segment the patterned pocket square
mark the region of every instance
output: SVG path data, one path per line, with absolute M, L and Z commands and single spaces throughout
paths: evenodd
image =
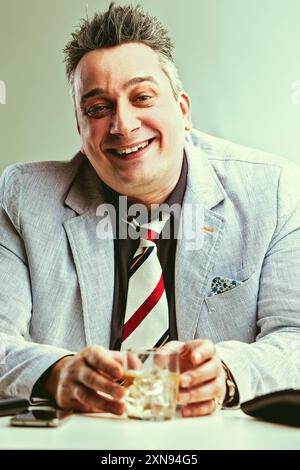
M 212 296 L 220 294 L 230 290 L 236 287 L 241 285 L 243 283 L 240 281 L 224 277 L 219 276 L 217 277 L 216 277 L 212 280 L 211 289 L 209 296 Z

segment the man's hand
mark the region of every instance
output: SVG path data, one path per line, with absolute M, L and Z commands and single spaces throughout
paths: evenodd
M 45 383 L 46 389 L 56 401 L 61 408 L 71 409 L 88 412 L 108 412 L 120 415 L 124 412 L 124 405 L 121 400 L 124 394 L 124 389 L 114 381 L 122 379 L 124 375 L 123 362 L 123 355 L 117 351 L 111 351 L 99 346 L 89 346 L 81 352 L 73 356 L 68 356 L 63 358 L 52 367 Z M 108 394 L 109 397 L 102 394 Z
M 164 349 L 178 350 L 180 354 L 180 370 L 181 374 L 180 387 L 180 392 L 178 402 L 183 405 L 181 412 L 183 417 L 207 415 L 213 413 L 216 409 L 216 399 L 223 403 L 226 393 L 226 375 L 221 360 L 217 354 L 215 346 L 210 340 L 202 340 L 198 339 L 185 343 L 175 341 L 165 344 Z

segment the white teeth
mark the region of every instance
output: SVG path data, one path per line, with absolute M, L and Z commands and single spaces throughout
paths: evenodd
M 149 143 L 148 139 L 147 141 L 146 141 L 142 143 L 137 146 L 130 148 L 125 149 L 127 150 L 116 150 L 116 151 L 118 155 L 127 155 L 134 152 L 138 151 L 138 150 L 146 147 Z

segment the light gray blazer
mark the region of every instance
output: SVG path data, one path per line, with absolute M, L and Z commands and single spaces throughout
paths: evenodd
M 300 360 L 300 173 L 296 165 L 281 158 L 239 146 L 193 130 L 185 147 L 188 163 L 188 182 L 182 210 L 194 231 L 202 236 L 202 248 L 192 249 L 188 237 L 178 240 L 175 271 L 176 314 L 179 340 L 186 341 L 196 338 L 209 338 L 217 344 L 219 353 L 231 370 L 238 384 L 242 401 L 273 390 L 300 386 L 299 364 Z M 99 218 L 96 213 L 97 206 L 104 202 L 101 183 L 88 161 L 78 154 L 71 161 L 19 164 L 9 167 L 2 176 L 0 184 L 0 322 L 2 357 L 0 368 L 0 395 L 29 397 L 35 382 L 48 367 L 68 353 L 79 351 L 90 343 L 109 347 L 114 284 L 114 256 L 113 239 L 100 240 L 95 233 Z M 221 294 L 210 296 L 211 282 L 216 275 L 242 281 L 242 285 Z M 204 220 L 199 223 L 196 211 L 189 211 L 190 206 L 204 208 Z

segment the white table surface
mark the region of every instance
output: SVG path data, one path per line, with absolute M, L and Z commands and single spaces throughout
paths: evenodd
M 48 450 L 78 449 L 125 450 L 164 450 L 239 449 L 300 449 L 300 429 L 281 425 L 265 423 L 246 416 L 241 410 L 231 411 L 224 410 L 215 415 L 198 418 L 184 418 L 178 417 L 170 421 L 156 423 L 125 419 L 106 414 L 84 415 L 74 415 L 58 428 L 18 428 L 9 426 L 9 417 L 0 417 L 0 449 L 5 450 Z

